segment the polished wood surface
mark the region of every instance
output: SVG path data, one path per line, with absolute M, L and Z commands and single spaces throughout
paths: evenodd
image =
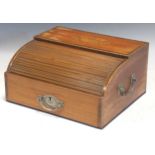
M 88 124 L 92 126 L 99 126 L 99 112 L 98 110 L 100 98 L 97 96 L 85 93 L 67 88 L 48 83 L 41 81 L 29 78 L 15 74 L 11 73 L 6 73 L 7 87 L 7 100 L 16 103 L 33 108 L 43 111 L 48 112 L 47 110 L 44 109 L 39 103 L 37 98 L 38 96 L 47 95 L 52 95 L 56 97 L 64 102 L 64 107 L 61 109 L 57 111 L 51 112 L 48 113 L 50 113 L 64 117 L 77 121 L 82 122 Z
M 10 73 L 11 72 L 19 74 L 25 76 L 27 76 L 38 79 L 48 82 L 60 85 L 66 87 L 86 92 L 99 95 L 103 95 L 103 88 L 110 76 L 117 66 L 118 66 L 125 60 L 122 58 L 105 55 L 91 52 L 87 50 L 75 49 L 73 48 L 55 44 L 37 41 L 32 41 L 22 48 L 17 57 L 12 62 L 8 69 Z
M 108 124 L 113 119 L 130 105 L 137 99 L 146 92 L 147 71 L 148 46 L 145 46 L 145 47 L 138 50 L 134 56 L 126 61 L 121 65 L 118 67 L 109 80 L 109 81 L 105 89 L 104 96 L 103 98 L 102 96 L 101 120 L 100 124 L 101 128 Z M 118 85 L 122 83 L 124 84 L 126 91 L 130 86 L 130 78 L 133 73 L 134 73 L 136 77 L 136 81 L 134 90 L 132 92 L 128 92 L 125 96 L 121 96 L 118 91 Z
M 106 52 L 129 56 L 138 48 L 142 46 L 145 46 L 146 43 L 144 42 L 128 39 L 121 38 L 105 35 L 98 34 L 89 32 L 86 32 L 78 30 L 62 27 L 57 27 L 55 28 L 40 34 L 35 37 L 35 39 L 53 42 L 63 43 L 64 44 L 71 45 L 75 46 L 80 47 L 99 50 L 103 52 L 108 51 Z
M 6 99 L 11 102 L 13 102 L 36 109 L 47 112 L 49 112 L 40 105 L 37 99 L 38 96 L 43 95 L 51 95 L 56 97 L 64 102 L 64 107 L 61 109 L 50 113 L 100 128 L 102 128 L 106 125 L 144 93 L 146 92 L 147 66 L 148 49 L 149 43 L 132 40 L 119 38 L 111 36 L 96 34 L 72 29 L 57 27 L 49 31 L 36 36 L 35 39 L 23 46 L 12 59 L 5 74 L 6 84 Z M 130 88 L 131 82 L 130 76 L 135 73 L 136 79 L 135 87 L 131 92 L 127 92 L 124 96 L 121 96 L 118 90 L 119 84 L 123 84 L 126 91 Z

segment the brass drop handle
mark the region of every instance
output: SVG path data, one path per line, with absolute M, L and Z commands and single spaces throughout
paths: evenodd
M 50 95 L 45 95 L 43 96 L 38 96 L 37 99 L 40 104 L 44 110 L 51 111 L 57 111 L 59 109 L 63 108 L 64 104 L 63 101 L 62 101 L 58 99 L 54 96 Z
M 135 73 L 134 73 L 132 74 L 131 75 L 130 80 L 130 84 L 128 89 L 126 90 L 124 86 L 124 84 L 122 84 L 122 83 L 118 85 L 118 89 L 119 93 L 121 96 L 125 96 L 134 91 L 136 82 L 137 80 Z

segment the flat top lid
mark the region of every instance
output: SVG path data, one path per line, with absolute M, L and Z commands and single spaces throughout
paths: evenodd
M 137 49 L 147 44 L 145 42 L 127 39 L 126 39 L 115 37 L 104 35 L 88 32 L 67 28 L 61 27 L 56 27 L 48 31 L 42 33 L 36 36 L 35 35 L 35 39 L 40 40 L 59 43 L 73 46 L 85 48 L 99 51 L 104 53 L 105 52 L 116 54 L 118 55 L 129 56 Z

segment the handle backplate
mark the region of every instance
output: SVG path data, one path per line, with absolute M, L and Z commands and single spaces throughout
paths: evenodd
M 50 95 L 45 95 L 43 96 L 38 96 L 37 99 L 40 104 L 42 107 L 44 109 L 48 111 L 55 111 L 62 108 L 64 105 L 63 101 L 62 101 L 58 99 L 54 96 Z
M 135 90 L 135 86 L 137 79 L 135 73 L 132 73 L 130 77 L 130 84 L 128 89 L 125 89 L 125 87 L 123 83 L 121 83 L 118 85 L 118 89 L 119 93 L 121 96 L 125 96 L 134 91 Z

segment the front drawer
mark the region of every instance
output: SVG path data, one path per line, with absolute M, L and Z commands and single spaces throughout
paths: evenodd
M 88 124 L 89 125 L 98 127 L 99 126 L 100 118 L 100 109 L 99 111 L 100 105 L 100 97 L 71 89 L 64 87 L 63 87 L 42 81 L 37 80 L 11 73 L 7 73 L 5 74 L 6 82 L 6 97 L 8 101 L 20 104 L 29 107 L 50 113 L 77 121 Z M 50 100 L 51 102 L 52 107 L 48 106 L 50 105 Z

